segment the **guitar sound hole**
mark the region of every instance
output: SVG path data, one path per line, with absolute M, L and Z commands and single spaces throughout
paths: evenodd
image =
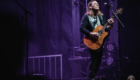
M 101 37 L 102 34 L 102 31 L 98 31 L 98 33 Z

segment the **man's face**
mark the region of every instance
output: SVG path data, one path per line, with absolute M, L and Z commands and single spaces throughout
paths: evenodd
M 92 4 L 92 8 L 96 10 L 99 10 L 99 5 L 97 1 L 93 1 Z

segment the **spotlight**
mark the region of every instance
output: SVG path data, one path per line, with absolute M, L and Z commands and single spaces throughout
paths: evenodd
M 133 75 L 129 75 L 131 76 L 128 76 L 127 80 L 135 80 L 135 77 Z

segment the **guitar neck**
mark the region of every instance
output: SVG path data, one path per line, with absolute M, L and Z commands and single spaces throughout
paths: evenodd
M 117 10 L 115 14 L 115 15 L 120 14 L 122 13 L 123 9 L 121 8 Z M 105 31 L 106 27 L 110 24 L 107 22 L 104 26 L 101 31 Z M 113 18 L 115 18 L 114 14 L 111 18 L 115 19 Z
M 104 31 L 109 24 L 108 21 L 104 26 L 101 31 Z M 114 16 L 110 17 L 114 19 Z

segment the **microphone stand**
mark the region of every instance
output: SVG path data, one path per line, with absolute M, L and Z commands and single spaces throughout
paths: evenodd
M 119 25 L 118 26 L 118 31 L 117 32 L 119 33 L 118 36 L 119 48 L 119 70 L 120 72 L 119 79 L 116 80 L 124 80 L 121 78 L 123 78 L 121 66 L 121 55 L 120 44 L 120 23 L 123 28 L 124 26 L 120 20 L 116 15 L 111 8 L 110 6 L 110 8 L 112 13 L 117 20 Z
M 32 16 L 34 15 L 32 14 L 27 10 L 23 7 L 17 2 L 14 0 L 13 0 L 16 4 L 20 6 L 25 12 L 25 16 L 26 16 L 25 20 L 26 26 L 26 30 L 25 34 L 26 38 L 26 71 L 25 75 L 28 79 L 29 78 L 28 65 L 28 26 L 27 21 L 28 23 L 27 14 L 30 14 Z

